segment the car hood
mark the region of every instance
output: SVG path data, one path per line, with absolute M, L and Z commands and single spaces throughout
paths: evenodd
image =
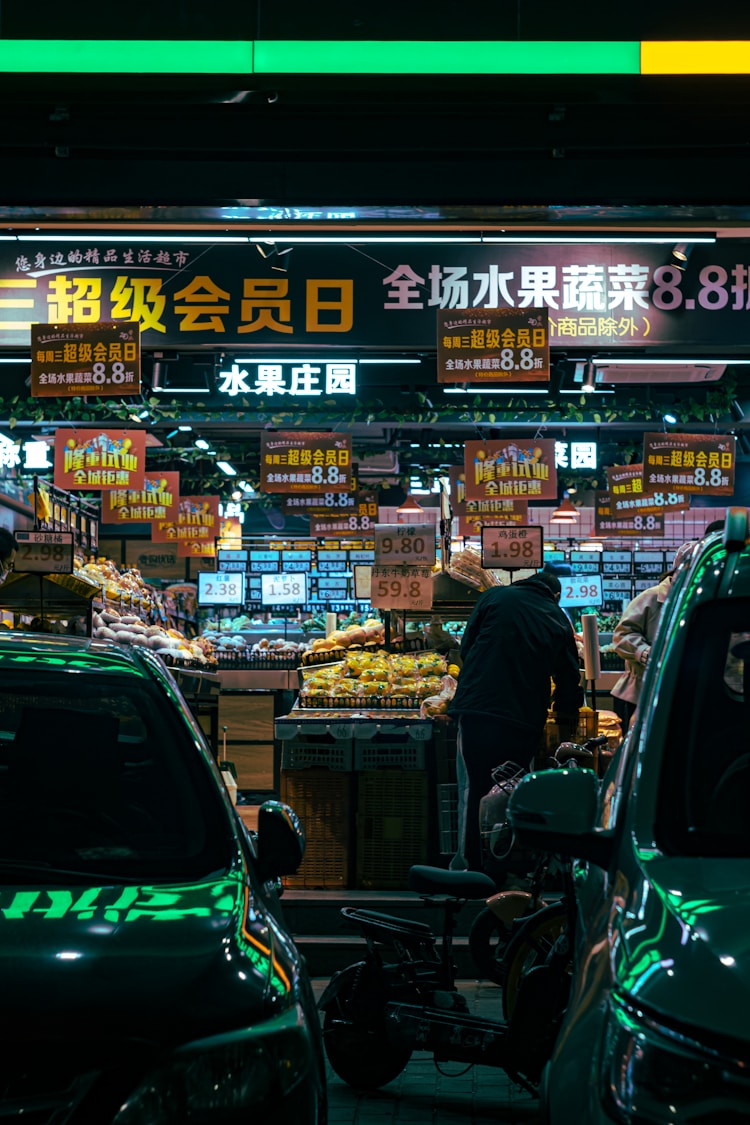
M 71 1031 L 70 1011 L 82 1015 L 76 1025 L 95 1027 L 100 1035 L 136 1036 L 140 1041 L 167 1043 L 241 1026 L 267 1015 L 289 997 L 294 970 L 292 947 L 267 911 L 261 909 L 240 873 L 200 882 L 176 885 L 20 886 L 0 888 L 0 987 L 3 998 L 3 1023 L 21 1035 L 48 1037 L 55 1026 Z
M 746 1040 L 750 1039 L 747 1015 L 750 1004 L 750 865 L 747 860 L 687 858 L 656 856 L 640 857 L 640 880 L 613 915 L 611 944 L 614 978 L 623 994 L 664 1015 L 666 1019 Z

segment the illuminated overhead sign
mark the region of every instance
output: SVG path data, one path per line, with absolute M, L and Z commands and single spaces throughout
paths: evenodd
M 336 359 L 314 360 L 302 360 L 298 358 L 261 359 L 249 358 L 233 361 L 229 369 L 220 371 L 218 392 L 229 397 L 245 394 L 257 394 L 265 397 L 280 396 L 301 397 L 343 394 L 356 395 L 357 361 Z
M 597 443 L 593 441 L 588 442 L 556 440 L 554 456 L 556 467 L 564 469 L 597 469 Z

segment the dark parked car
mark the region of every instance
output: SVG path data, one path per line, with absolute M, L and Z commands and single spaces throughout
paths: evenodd
M 277 877 L 297 869 L 305 840 L 291 808 L 269 801 L 259 811 L 257 834 L 248 833 L 233 807 L 217 766 L 170 673 L 155 654 L 105 642 L 1 632 L 0 643 L 0 1115 L 39 1125 L 170 1125 L 273 1122 L 277 1125 L 321 1125 L 325 1120 L 325 1082 L 316 1005 L 301 957 L 284 926 L 274 884 Z
M 729 1125 L 750 1121 L 750 960 L 748 953 L 750 914 L 750 511 L 730 508 L 724 531 L 708 535 L 676 573 L 659 624 L 634 725 L 601 785 L 588 770 L 547 771 L 524 778 L 509 802 L 509 817 L 522 842 L 589 860 L 588 874 L 578 883 L 579 910 L 571 998 L 543 1084 L 543 1119 L 553 1125 Z

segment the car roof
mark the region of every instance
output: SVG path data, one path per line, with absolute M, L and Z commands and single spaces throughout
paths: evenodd
M 58 635 L 0 630 L 0 664 L 8 667 L 22 658 L 23 666 L 30 669 L 85 670 L 101 673 L 144 676 L 149 665 L 151 672 L 159 670 L 157 660 L 139 648 L 120 645 L 104 640 Z

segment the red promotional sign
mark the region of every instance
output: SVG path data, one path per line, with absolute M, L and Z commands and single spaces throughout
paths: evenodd
M 642 536 L 657 537 L 664 535 L 664 517 L 660 514 L 646 514 L 638 512 L 619 517 L 615 515 L 610 493 L 596 491 L 595 495 L 594 518 L 594 535 L 601 537 L 623 537 Z
M 177 542 L 179 546 L 186 544 L 210 544 L 213 554 L 214 542 L 219 533 L 219 498 L 215 496 L 180 496 L 177 520 L 160 520 L 152 522 L 152 542 Z M 180 555 L 202 554 L 206 552 L 179 550 Z
M 145 432 L 134 430 L 91 430 L 59 429 L 55 432 L 54 486 L 67 490 L 102 491 L 112 489 L 142 490 L 145 473 Z
M 548 308 L 486 308 L 460 309 L 440 308 L 437 314 L 437 378 L 439 383 L 548 383 L 550 378 Z
M 736 460 L 736 439 L 733 435 L 710 434 L 645 433 L 643 438 L 644 492 L 651 493 L 669 488 L 706 495 L 732 495 L 734 491 L 734 475 Z
M 260 451 L 260 491 L 268 493 L 303 493 L 350 492 L 352 485 L 352 468 L 351 435 L 345 434 L 310 432 L 262 432 Z
M 535 500 L 557 498 L 557 476 L 554 457 L 555 440 L 531 439 L 527 441 L 509 438 L 483 441 L 470 441 L 465 444 L 464 467 L 466 500 L 485 500 L 499 498 Z
M 31 323 L 31 397 L 50 397 L 131 395 L 140 393 L 140 328 L 136 322 L 112 322 L 57 324 Z
M 625 466 L 608 467 L 606 471 L 608 487 L 613 514 L 618 518 L 625 518 L 636 513 L 645 514 L 662 514 L 666 511 L 688 510 L 690 506 L 690 495 L 680 488 L 659 489 L 652 494 L 645 494 L 643 487 L 643 463 Z
M 340 511 L 334 510 L 310 515 L 310 534 L 317 537 L 331 536 L 347 538 L 358 533 L 372 533 L 378 518 L 378 508 L 377 495 L 371 492 L 357 494 L 355 507 Z
M 144 488 L 139 491 L 120 489 L 109 490 L 103 502 L 102 518 L 104 522 L 115 523 L 128 523 L 172 520 L 177 518 L 179 501 L 179 486 L 180 474 L 176 472 L 161 472 L 157 474 L 144 477 Z

